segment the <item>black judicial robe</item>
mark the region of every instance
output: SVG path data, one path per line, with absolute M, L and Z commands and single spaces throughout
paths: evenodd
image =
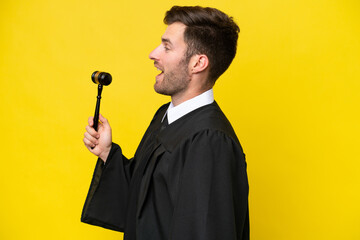
M 129 160 L 124 157 L 120 147 L 114 143 L 105 165 L 98 159 L 89 191 L 82 213 L 81 221 L 87 223 L 110 229 L 124 232 L 124 240 L 249 240 L 248 185 L 245 157 L 241 146 L 231 125 L 217 104 L 215 102 L 192 111 L 166 127 L 162 126 L 161 121 L 169 105 L 163 105 L 156 113 L 147 130 L 133 158 Z

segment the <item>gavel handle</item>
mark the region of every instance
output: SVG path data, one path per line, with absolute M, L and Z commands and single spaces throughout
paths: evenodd
M 102 89 L 103 87 L 100 83 L 98 86 L 98 93 L 96 106 L 95 111 L 93 122 L 93 127 L 97 132 L 98 128 L 99 116 L 100 108 L 100 104 Z
M 98 86 L 98 93 L 96 105 L 94 117 L 93 122 L 93 127 L 97 132 L 98 128 L 99 119 L 100 105 L 101 95 L 103 86 L 100 83 Z M 90 148 L 93 149 L 93 148 L 94 147 Z

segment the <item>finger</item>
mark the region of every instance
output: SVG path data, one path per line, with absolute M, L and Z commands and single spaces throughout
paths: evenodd
M 91 143 L 88 139 L 84 137 L 83 141 L 85 145 L 89 151 L 92 151 L 92 148 L 96 147 L 95 146 L 95 144 Z
M 87 132 L 84 133 L 84 138 L 86 139 L 93 144 L 96 145 L 98 144 L 98 140 L 96 138 L 92 136 Z
M 88 123 L 91 128 L 93 125 L 93 116 L 90 116 L 88 119 Z
M 95 138 L 99 138 L 100 136 L 100 135 L 95 129 L 88 125 L 87 127 L 86 125 L 86 130 L 91 136 Z

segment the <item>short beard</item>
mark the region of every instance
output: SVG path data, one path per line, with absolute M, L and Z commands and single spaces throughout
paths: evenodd
M 188 74 L 188 67 L 189 59 L 185 56 L 180 62 L 178 68 L 174 69 L 175 73 L 174 71 L 168 73 L 164 73 L 163 79 L 160 85 L 157 85 L 155 82 L 154 88 L 157 93 L 170 96 L 173 96 L 183 91 L 187 88 L 190 78 Z

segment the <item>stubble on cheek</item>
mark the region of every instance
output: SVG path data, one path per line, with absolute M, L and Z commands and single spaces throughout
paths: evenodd
M 156 92 L 160 94 L 172 96 L 178 93 L 183 91 L 188 85 L 189 81 L 189 77 L 187 71 L 187 65 L 186 68 L 182 67 L 181 69 L 178 69 L 179 71 L 167 73 L 164 73 L 163 77 L 160 81 L 156 81 L 154 85 L 154 88 Z
M 172 96 L 180 92 L 185 90 L 189 84 L 190 78 L 188 71 L 188 60 L 185 59 L 187 58 L 183 58 L 176 67 L 176 68 L 169 70 L 170 69 L 164 70 L 164 71 L 160 79 L 157 79 L 154 85 L 154 90 L 158 93 L 160 94 Z

